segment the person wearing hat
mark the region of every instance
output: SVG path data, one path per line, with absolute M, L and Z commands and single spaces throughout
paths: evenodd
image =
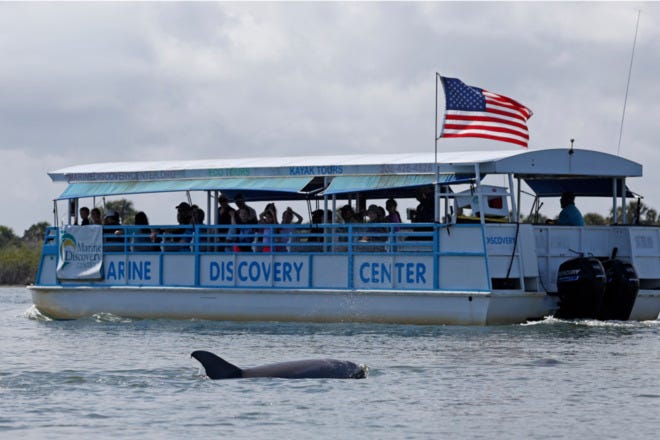
M 109 209 L 105 211 L 104 215 L 103 224 L 106 225 L 119 225 L 119 214 L 115 211 L 113 209 Z
M 192 217 L 192 209 L 189 204 L 185 202 L 181 202 L 180 204 L 176 206 L 177 212 L 177 220 L 180 225 L 186 225 L 191 223 Z
M 582 215 L 574 203 L 575 195 L 571 192 L 565 192 L 561 194 L 560 203 L 562 209 L 560 213 L 556 224 L 560 225 L 579 226 L 584 226 L 584 220 Z
M 173 243 L 181 243 L 181 246 L 176 246 L 172 244 L 167 244 L 164 246 L 164 250 L 171 251 L 179 251 L 183 252 L 190 251 L 190 247 L 189 244 L 192 237 L 191 231 L 184 229 L 184 226 L 188 226 L 191 225 L 193 212 L 192 207 L 186 202 L 182 202 L 175 207 L 177 210 L 177 221 L 180 227 L 172 230 L 170 234 L 175 236 L 167 240 Z
M 104 226 L 104 251 L 111 252 L 122 252 L 124 249 L 123 242 L 122 231 L 117 229 L 112 228 L 112 226 L 116 226 L 120 224 L 119 219 L 119 214 L 112 209 L 107 209 L 104 214 L 103 224 Z M 106 243 L 116 243 L 111 245 Z

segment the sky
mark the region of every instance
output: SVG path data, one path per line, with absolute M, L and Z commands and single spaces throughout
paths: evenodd
M 434 150 L 435 72 L 511 97 L 532 109 L 529 149 L 568 147 L 572 138 L 576 146 L 619 155 L 643 164 L 645 176 L 627 181 L 632 190 L 643 195 L 645 204 L 660 209 L 660 156 L 656 144 L 660 138 L 660 3 L 634 2 L 363 2 L 280 3 L 228 2 L 1 3 L 0 8 L 0 152 L 1 163 L 0 224 L 12 228 L 19 237 L 35 222 L 53 222 L 53 201 L 66 187 L 52 182 L 46 172 L 70 166 L 107 161 L 164 160 L 329 154 L 417 152 Z M 131 196 L 137 209 L 147 210 L 152 224 L 173 223 L 175 218 L 174 202 Z M 520 148 L 512 144 L 474 139 L 440 139 L 438 151 L 472 149 L 507 150 Z M 638 11 L 641 11 L 620 146 L 619 138 Z

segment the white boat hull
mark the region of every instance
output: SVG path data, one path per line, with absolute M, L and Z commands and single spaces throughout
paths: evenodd
M 33 302 L 41 313 L 55 319 L 76 319 L 100 313 L 109 313 L 119 316 L 144 319 L 198 319 L 244 321 L 339 322 L 360 322 L 414 324 L 480 325 L 518 323 L 550 315 L 556 307 L 555 299 L 542 293 L 525 293 L 505 291 L 494 293 L 472 292 L 413 292 L 313 290 L 269 290 L 182 288 L 109 287 L 103 288 L 75 287 L 71 288 L 31 286 Z

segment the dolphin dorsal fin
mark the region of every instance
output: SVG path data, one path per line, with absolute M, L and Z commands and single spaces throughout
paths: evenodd
M 191 356 L 200 362 L 204 368 L 207 376 L 211 379 L 226 379 L 239 378 L 243 376 L 243 370 L 219 357 L 211 352 L 199 350 L 192 353 Z

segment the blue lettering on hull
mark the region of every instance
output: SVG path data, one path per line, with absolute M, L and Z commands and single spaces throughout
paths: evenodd
M 242 261 L 237 264 L 233 261 L 211 261 L 209 265 L 209 281 L 222 282 L 256 283 L 260 284 L 283 283 L 298 283 L 302 281 L 303 262 L 278 261 L 272 262 L 268 261 Z
M 151 281 L 153 276 L 151 261 L 130 261 L 126 262 L 122 261 L 110 261 L 107 266 L 105 277 L 106 280 L 111 281 Z
M 415 285 L 424 285 L 428 282 L 426 276 L 427 270 L 425 263 L 407 262 L 409 263 L 398 262 L 393 264 L 389 264 L 377 262 L 364 262 L 359 266 L 358 275 L 362 283 L 377 285 L 391 285 L 393 281 L 398 285 L 404 284 Z

